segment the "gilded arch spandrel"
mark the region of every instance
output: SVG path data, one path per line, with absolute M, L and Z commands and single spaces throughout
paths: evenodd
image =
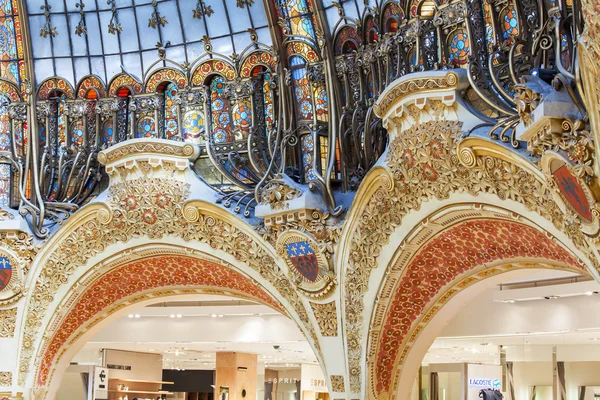
M 432 201 L 448 201 L 454 195 L 475 198 L 484 196 L 494 202 L 506 201 L 514 203 L 545 220 L 552 229 L 562 233 L 585 262 L 591 274 L 597 275 L 597 252 L 591 240 L 581 232 L 581 219 L 558 203 L 558 191 L 538 167 L 501 144 L 476 136 L 462 140 L 463 134 L 477 125 L 456 94 L 462 78 L 459 74 L 457 82 L 449 87 L 430 86 L 420 94 L 402 89 L 409 86 L 411 82 L 399 82 L 389 87 L 386 94 L 395 93 L 390 103 L 385 92 L 382 97 L 385 107 L 379 109 L 392 139 L 384 157 L 366 179 L 359 191 L 345 227 L 340 252 L 344 292 L 346 341 L 351 392 L 372 396 L 366 386 L 365 352 L 371 312 L 369 301 L 377 301 L 374 291 L 386 269 L 381 258 L 384 247 L 388 258 L 390 250 L 387 246 L 395 232 L 406 232 L 410 227 L 403 226 L 404 217 L 422 210 L 426 203 Z M 442 72 L 428 78 L 424 73 L 416 80 L 426 86 L 427 79 L 439 80 Z
M 191 185 L 183 180 L 187 164 L 177 165 L 177 161 L 169 161 L 153 164 L 146 159 L 135 163 L 135 168 L 115 167 L 111 173 L 115 182 L 110 188 L 106 203 L 92 203 L 76 213 L 42 250 L 33 264 L 33 273 L 29 280 L 32 295 L 28 297 L 26 320 L 21 339 L 24 344 L 20 354 L 19 367 L 19 384 L 25 386 L 31 384 L 34 357 L 38 356 L 42 338 L 41 334 L 49 319 L 48 311 L 58 303 L 57 294 L 64 296 L 70 289 L 72 279 L 93 268 L 95 260 L 108 256 L 107 249 L 118 252 L 123 251 L 126 243 L 144 238 L 153 241 L 181 239 L 192 244 L 205 246 L 209 251 L 224 254 L 249 274 L 259 277 L 279 297 L 286 303 L 287 314 L 296 321 L 315 348 L 315 352 L 319 358 L 321 353 L 315 329 L 310 320 L 304 301 L 298 294 L 282 268 L 274 249 L 267 245 L 251 226 L 210 203 L 200 200 L 189 200 Z M 131 179 L 131 175 L 142 171 L 142 177 Z M 126 158 L 131 155 L 122 149 L 120 155 Z M 35 368 L 39 368 L 39 359 L 35 359 Z

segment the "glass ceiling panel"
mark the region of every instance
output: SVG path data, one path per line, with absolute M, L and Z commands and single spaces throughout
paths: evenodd
M 344 16 L 355 19 L 361 19 L 363 11 L 365 7 L 363 0 L 347 0 L 349 1 L 340 2 L 344 10 Z M 336 24 L 340 17 L 339 17 L 337 9 L 334 4 L 333 0 L 323 0 L 323 6 L 326 11 L 329 27 L 330 31 L 334 29 Z
M 262 1 L 256 1 L 251 5 L 233 0 L 156 0 L 154 4 L 149 0 L 26 0 L 27 4 L 37 84 L 46 78 L 55 75 L 67 78 L 74 87 L 81 78 L 90 73 L 97 74 L 106 84 L 122 68 L 141 79 L 142 75 L 158 58 L 156 49 L 157 41 L 167 45 L 167 58 L 180 63 L 193 61 L 204 53 L 202 39 L 206 35 L 211 38 L 214 51 L 229 55 L 243 51 L 245 47 L 251 44 L 249 28 L 256 29 L 261 42 L 270 46 L 271 38 Z M 193 18 L 199 1 L 204 12 Z M 39 34 L 45 27 L 51 31 L 44 38 Z M 156 28 L 149 26 L 153 17 L 158 17 Z M 120 24 L 121 31 L 108 29 L 111 23 L 117 28 Z M 48 16 L 44 15 L 45 7 L 49 7 Z M 56 35 L 52 35 L 51 29 L 56 29 Z M 163 67 L 162 62 L 153 68 Z M 80 32 L 83 25 L 85 32 Z

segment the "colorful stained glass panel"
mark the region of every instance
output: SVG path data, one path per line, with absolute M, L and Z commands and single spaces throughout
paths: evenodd
M 229 107 L 227 99 L 224 97 L 225 79 L 220 76 L 215 76 L 210 84 L 211 102 L 211 110 L 213 133 L 213 140 L 217 143 L 226 143 L 234 141 L 231 132 L 231 119 L 229 113 Z
M 8 207 L 10 204 L 11 174 L 11 166 L 8 164 L 0 164 L 0 207 Z
M 459 66 L 463 65 L 467 63 L 470 50 L 470 46 L 468 36 L 465 30 L 462 29 L 455 32 L 450 41 L 449 46 L 449 53 L 450 63 L 455 66 Z
M 204 133 L 205 130 L 203 113 L 199 110 L 193 110 L 187 112 L 184 116 L 182 124 L 182 129 L 185 141 L 201 144 L 205 142 Z
M 114 132 L 113 125 L 113 120 L 109 120 L 104 123 L 103 130 L 102 141 L 104 144 L 108 144 L 112 141 Z
M 76 147 L 80 147 L 83 143 L 84 132 L 83 131 L 83 122 L 80 120 L 75 122 L 72 126 L 71 137 L 71 144 L 72 144 Z
M 516 9 L 511 9 L 504 12 L 502 20 L 503 32 L 503 38 L 512 42 L 519 34 L 519 25 L 517 17 Z
M 141 138 L 144 137 L 154 137 L 156 134 L 156 129 L 154 119 L 147 117 L 138 120 L 138 128 L 137 137 Z
M 177 94 L 177 86 L 172 83 L 166 87 L 165 94 L 165 133 L 167 139 L 171 139 L 175 137 L 178 133 L 177 109 L 177 105 L 175 101 Z

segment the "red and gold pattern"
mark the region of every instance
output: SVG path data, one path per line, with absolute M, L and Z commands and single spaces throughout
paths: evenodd
M 479 268 L 483 269 L 486 264 L 498 261 L 540 260 L 560 263 L 584 270 L 574 257 L 554 241 L 542 233 L 529 226 L 514 222 L 494 220 L 475 220 L 458 224 L 439 235 L 423 246 L 410 262 L 395 286 L 391 301 L 386 312 L 378 343 L 377 357 L 375 362 L 376 390 L 378 394 L 385 392 L 391 393 L 393 380 L 400 365 L 398 358 L 405 346 L 405 342 L 415 322 L 424 315 L 424 311 L 444 292 L 444 288 L 453 286 L 457 280 Z M 401 264 L 393 268 L 402 268 Z
M 131 89 L 134 93 L 132 94 L 138 94 L 142 92 L 142 87 L 141 83 L 130 75 L 123 73 L 117 75 L 113 78 L 109 84 L 108 95 L 112 97 L 117 95 L 118 90 L 123 87 L 127 87 Z
M 251 76 L 253 69 L 257 66 L 261 65 L 266 67 L 273 72 L 277 71 L 276 70 L 276 61 L 274 57 L 269 53 L 265 51 L 261 50 L 257 50 L 246 57 L 241 64 L 240 71 L 241 71 L 240 78 L 247 78 Z
M 95 89 L 98 94 L 98 97 L 106 97 L 106 89 L 104 84 L 100 78 L 94 75 L 90 75 L 83 78 L 80 82 L 78 86 L 77 93 L 77 97 L 81 99 L 88 98 L 87 94 L 90 89 Z
M 318 54 L 313 47 L 303 42 L 295 41 L 287 45 L 287 53 L 289 57 L 295 54 L 303 56 L 308 62 L 314 62 L 319 60 Z
M 0 79 L 0 93 L 5 96 L 11 101 L 13 102 L 20 101 L 20 95 L 19 91 L 16 86 L 12 83 L 9 82 L 2 79 Z
M 70 311 L 59 325 L 43 356 L 37 379 L 41 387 L 48 381 L 51 368 L 58 364 L 68 340 L 81 328 L 87 330 L 104 318 L 97 318 L 100 314 L 132 297 L 158 290 L 185 288 L 222 289 L 234 295 L 244 295 L 280 311 L 282 307 L 249 278 L 229 268 L 210 261 L 180 256 L 163 256 L 136 261 L 114 269 L 103 275 L 78 296 Z
M 52 91 L 57 90 L 63 92 L 66 97 L 70 99 L 74 99 L 74 90 L 72 86 L 65 79 L 59 78 L 53 77 L 55 78 L 49 78 L 42 82 L 38 90 L 38 99 L 42 100 L 46 100 Z
M 160 85 L 165 82 L 170 82 L 175 84 L 179 88 L 184 88 L 188 83 L 187 79 L 183 73 L 174 69 L 170 68 L 164 68 L 156 71 L 148 78 L 145 89 L 146 93 L 155 93 Z
M 223 60 L 209 60 L 199 65 L 194 71 L 192 75 L 192 85 L 197 86 L 205 84 L 206 78 L 213 74 L 217 74 L 222 76 L 231 81 L 236 77 L 235 69 L 231 64 Z

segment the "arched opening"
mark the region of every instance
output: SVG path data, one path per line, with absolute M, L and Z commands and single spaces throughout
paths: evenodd
M 378 327 L 370 337 L 368 356 L 372 360 L 369 372 L 370 387 L 374 396 L 387 394 L 399 398 L 410 398 L 414 389 L 417 396 L 421 387 L 420 383 L 415 387 L 422 361 L 429 348 L 448 321 L 459 312 L 462 306 L 474 300 L 477 294 L 533 269 L 546 269 L 564 271 L 588 278 L 587 271 L 574 255 L 556 239 L 548 236 L 536 226 L 522 219 L 516 221 L 503 218 L 493 212 L 489 214 L 484 210 L 476 211 L 470 215 L 448 209 L 428 218 L 428 228 L 422 227 L 416 228 L 405 245 L 408 251 L 401 251 L 394 257 L 393 266 L 388 269 L 385 281 L 379 293 L 386 293 L 385 298 L 377 304 L 373 318 Z M 467 396 L 466 385 L 460 396 Z M 480 321 L 488 321 L 482 315 Z M 428 397 L 438 400 L 444 397 Z M 446 399 L 454 398 L 448 393 Z M 458 397 L 468 399 L 479 397 Z
M 213 359 L 218 365 L 227 354 L 244 353 L 254 359 L 244 371 L 255 371 L 259 362 L 275 370 L 304 369 L 300 364 L 306 364 L 312 371 L 318 365 L 310 343 L 305 339 L 302 330 L 286 315 L 289 311 L 283 303 L 264 286 L 242 272 L 211 257 L 198 257 L 161 254 L 155 250 L 147 252 L 151 255 L 87 277 L 72 289 L 63 302 L 69 306 L 57 314 L 39 353 L 40 364 L 35 376 L 36 386 L 45 392 L 45 398 L 52 398 L 60 392 L 61 382 L 72 360 L 90 365 L 108 363 L 105 352 L 102 362 L 95 358 L 100 348 L 137 352 L 134 358 L 143 359 L 148 353 L 156 355 L 152 373 L 138 364 L 138 370 L 116 367 L 112 377 L 126 379 L 110 386 L 109 398 L 117 399 L 127 394 L 122 385 L 129 386 L 129 398 L 146 391 L 153 392 L 146 394 L 161 395 L 158 385 L 147 390 L 135 384 L 162 381 L 163 368 L 177 370 L 214 369 Z M 256 378 L 243 381 L 249 386 L 234 388 L 257 392 L 258 372 Z M 219 389 L 229 385 L 212 382 L 216 385 L 214 394 L 219 396 Z M 290 385 L 279 388 L 289 392 L 293 389 Z M 298 378 L 294 382 L 297 391 L 301 389 Z M 79 368 L 71 367 L 71 371 L 81 372 Z M 277 392 L 277 385 L 267 389 Z M 292 383 L 290 379 L 280 383 Z

